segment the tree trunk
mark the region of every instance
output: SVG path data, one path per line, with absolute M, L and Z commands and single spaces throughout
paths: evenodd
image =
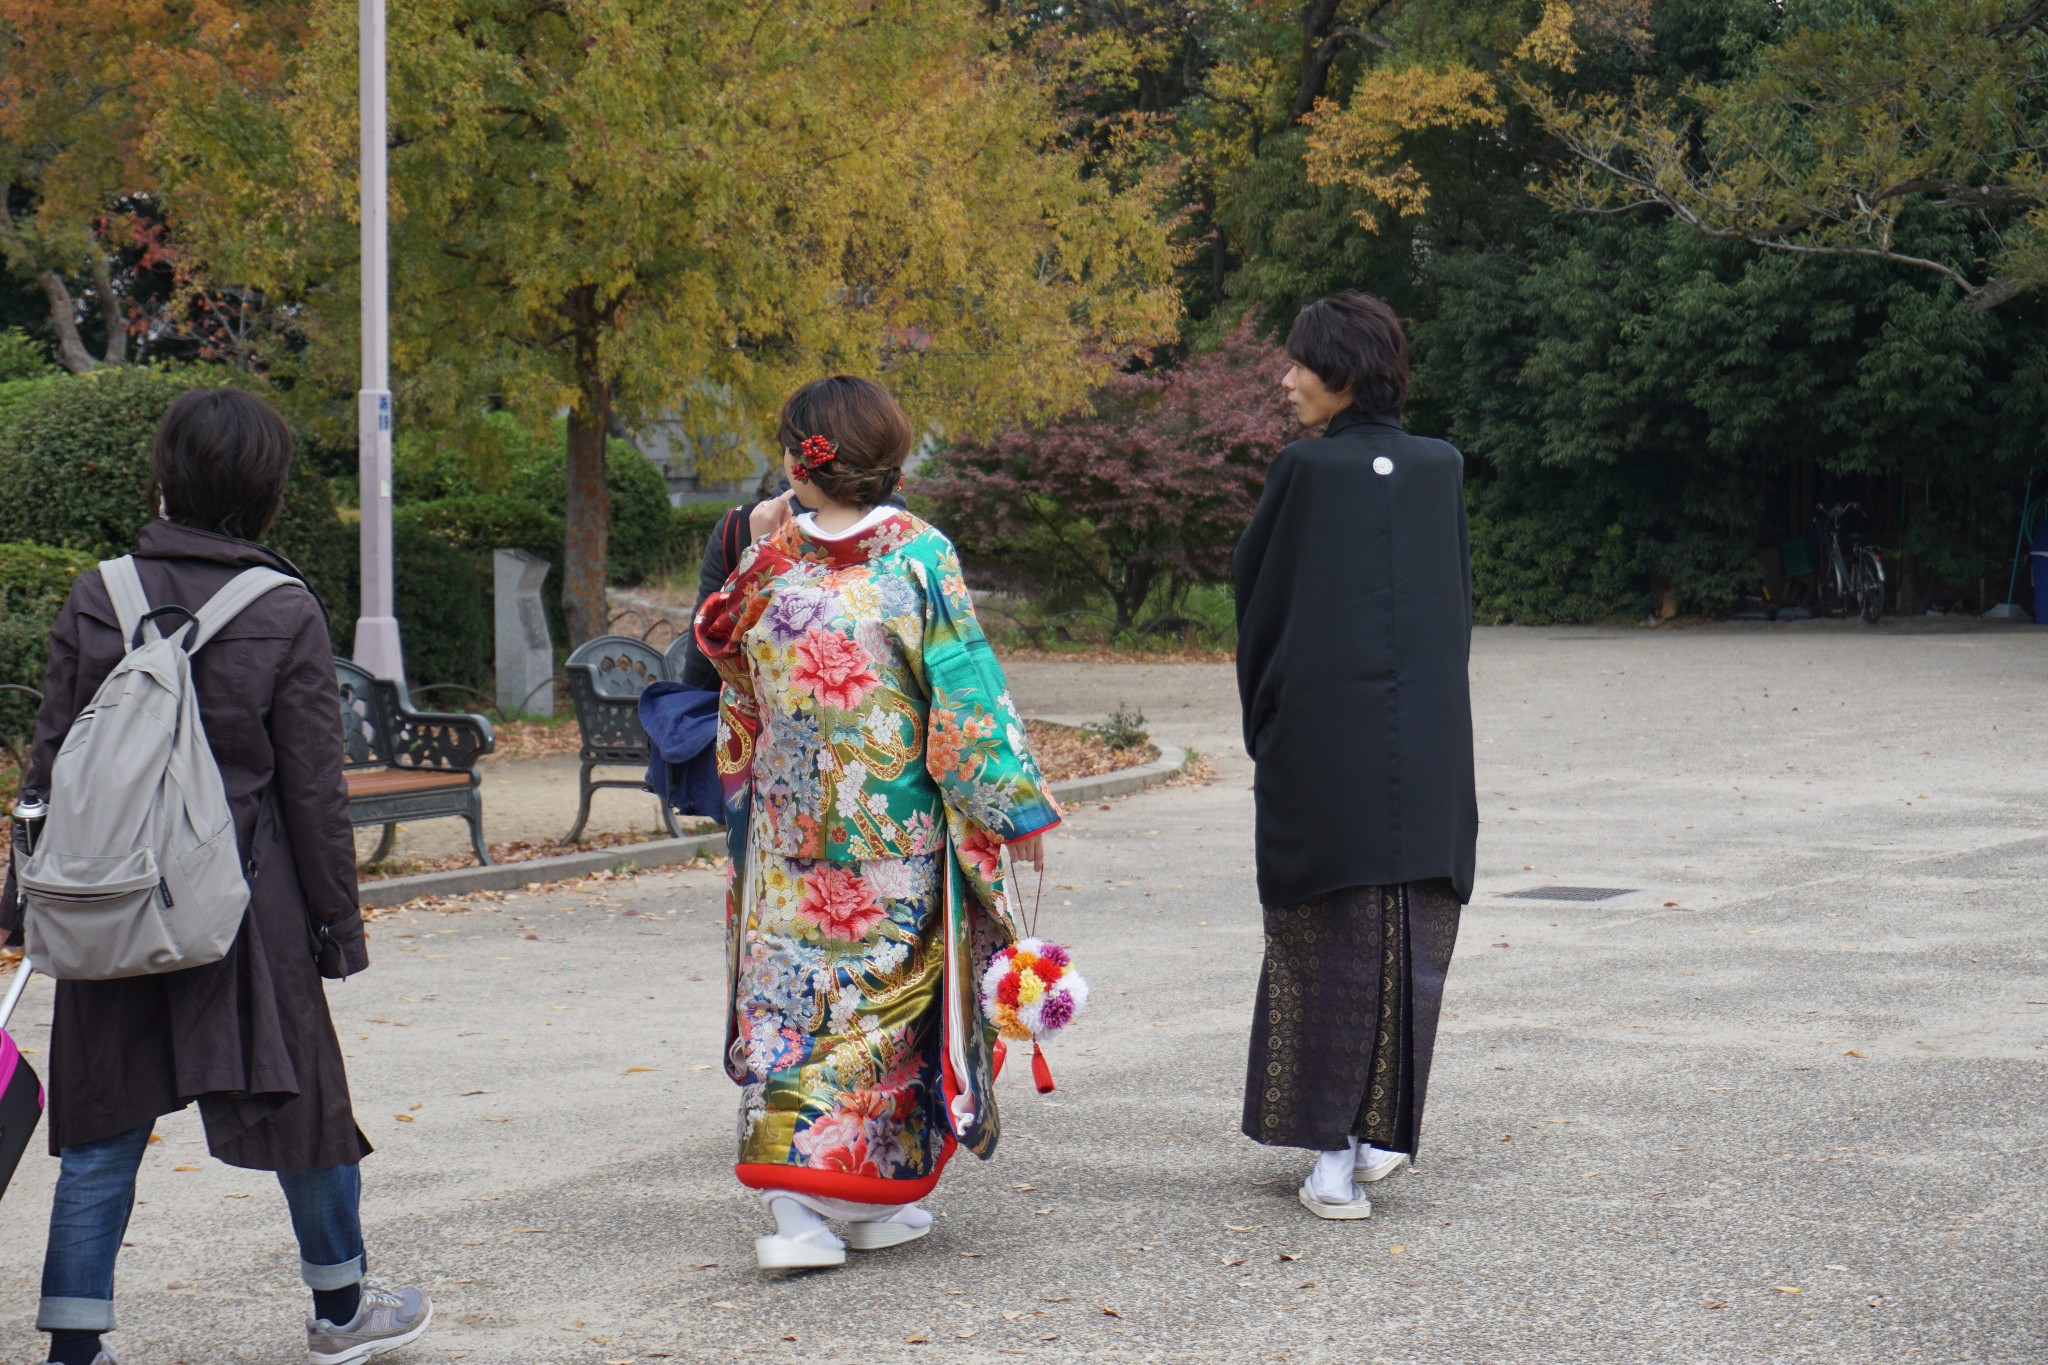
M 55 271 L 45 271 L 38 278 L 48 301 L 50 321 L 58 342 L 57 359 L 66 369 L 76 373 L 83 373 L 98 367 L 99 363 L 85 346 L 77 324 L 75 302 L 61 274 Z
M 99 309 L 106 336 L 103 359 L 106 364 L 117 365 L 126 362 L 128 340 L 127 321 L 112 279 L 111 265 L 105 253 L 94 246 L 89 249 L 89 266 L 95 300 Z
M 573 292 L 565 310 L 571 325 L 574 371 L 579 397 L 568 418 L 565 505 L 566 534 L 562 575 L 564 607 L 571 648 L 606 633 L 610 619 L 606 599 L 610 505 L 605 463 L 613 394 L 599 361 L 599 337 L 605 319 L 597 304 L 595 286 L 582 286 Z
M 1290 126 L 1301 121 L 1326 90 L 1329 73 L 1341 44 L 1333 31 L 1340 0 L 1307 0 L 1301 11 L 1302 35 L 1302 53 L 1296 96 L 1291 107 L 1288 122 Z

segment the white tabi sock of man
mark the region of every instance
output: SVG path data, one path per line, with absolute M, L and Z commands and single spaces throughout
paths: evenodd
M 1354 1173 L 1357 1161 L 1358 1141 L 1352 1137 L 1345 1148 L 1321 1153 L 1309 1178 L 1310 1192 L 1320 1201 L 1333 1204 L 1351 1203 L 1357 1196 Z

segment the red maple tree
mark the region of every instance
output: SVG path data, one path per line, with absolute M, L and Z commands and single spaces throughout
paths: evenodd
M 1155 590 L 1175 598 L 1192 585 L 1226 578 L 1235 541 L 1255 508 L 1268 463 L 1298 430 L 1277 382 L 1289 362 L 1246 321 L 1217 345 L 1170 368 L 1120 375 L 1095 393 L 1091 413 L 1035 429 L 1006 430 L 986 442 L 953 446 L 933 456 L 911 490 L 933 501 L 939 521 L 967 555 L 1019 568 L 1046 588 L 1094 590 L 1110 600 L 1119 630 L 1131 627 Z

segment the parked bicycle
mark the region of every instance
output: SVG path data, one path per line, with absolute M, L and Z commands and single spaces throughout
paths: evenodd
M 1829 508 L 1818 504 L 1811 536 L 1822 548 L 1823 559 L 1815 574 L 1818 599 L 1824 610 L 1859 613 L 1864 623 L 1877 624 L 1883 616 L 1885 579 L 1881 552 L 1868 533 L 1860 504 L 1848 502 Z

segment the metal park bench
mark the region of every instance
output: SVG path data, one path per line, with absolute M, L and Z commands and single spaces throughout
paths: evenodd
M 667 677 L 664 655 L 640 640 L 620 635 L 605 635 L 584 643 L 569 656 L 565 668 L 581 736 L 578 815 L 564 842 L 576 843 L 588 822 L 593 791 L 602 787 L 648 792 L 644 773 L 651 759 L 651 745 L 639 716 L 639 696 L 650 683 Z M 679 838 L 682 832 L 665 798 L 655 794 L 668 835 Z M 637 773 L 632 779 L 592 777 L 598 767 L 631 767 Z
M 349 660 L 335 660 L 345 750 L 344 763 L 352 825 L 383 825 L 383 835 L 370 862 L 380 862 L 390 854 L 398 823 L 457 816 L 468 821 L 474 853 L 481 864 L 491 864 L 482 824 L 482 807 L 477 760 L 492 751 L 496 740 L 490 721 L 479 715 L 414 710 L 401 683 L 375 678 Z

